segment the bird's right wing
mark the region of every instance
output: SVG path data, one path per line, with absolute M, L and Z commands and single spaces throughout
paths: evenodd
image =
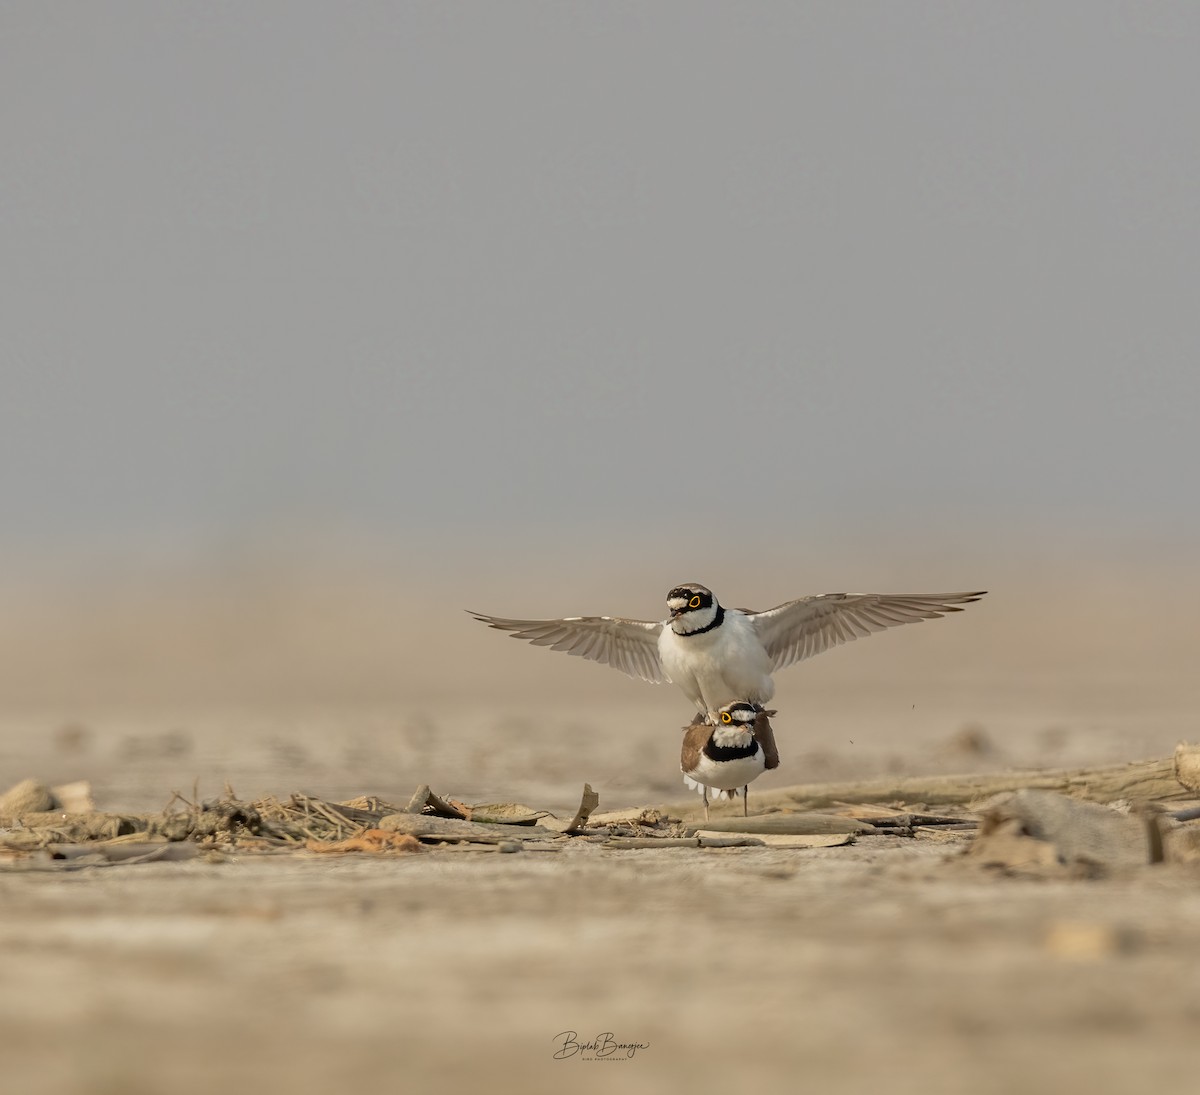
M 657 622 L 648 622 L 612 617 L 578 617 L 550 620 L 522 620 L 501 618 L 470 612 L 473 617 L 493 628 L 511 633 L 511 637 L 527 640 L 534 645 L 547 647 L 609 665 L 631 676 L 653 683 L 669 682 L 659 658 L 658 639 L 663 625 Z

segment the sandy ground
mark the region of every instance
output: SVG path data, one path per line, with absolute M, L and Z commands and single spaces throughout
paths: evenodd
M 966 865 L 960 836 L 936 841 L 871 836 L 850 847 L 807 851 L 755 849 L 619 852 L 586 846 L 559 853 L 435 853 L 385 860 L 256 857 L 0 876 L 0 1064 L 8 1090 L 115 1093 L 209 1090 L 234 1083 L 295 1092 L 414 1090 L 428 1083 L 503 1091 L 820 1090 L 836 1092 L 1193 1092 L 1200 1065 L 1200 877 L 1172 866 L 1091 882 L 1005 878 Z M 567 658 L 526 648 L 442 611 L 447 591 L 392 590 L 377 574 L 286 574 L 205 585 L 6 591 L 0 634 L 0 781 L 91 779 L 100 808 L 160 809 L 173 789 L 212 797 L 227 779 L 243 799 L 302 788 L 332 799 L 366 793 L 404 799 L 419 782 L 470 801 L 515 800 L 560 810 L 574 806 L 584 780 L 600 790 L 603 808 L 676 799 L 681 697 Z M 956 618 L 871 639 L 779 676 L 781 768 L 760 786 L 868 775 L 1104 763 L 1168 754 L 1178 738 L 1197 738 L 1194 627 L 1200 590 L 1168 567 L 1008 576 L 989 600 Z M 554 1058 L 566 1031 L 645 1046 L 628 1056 Z M 515 612 L 526 603 L 512 590 L 476 608 Z M 554 583 L 528 611 L 552 613 Z
M 757 850 L 612 852 L 593 847 L 557 854 L 444 853 L 384 861 L 272 858 L 6 877 L 0 977 L 0 1042 L 8 1090 L 107 1092 L 208 1091 L 234 1083 L 281 1091 L 419 1090 L 425 1086 L 506 1091 L 818 1090 L 851 1092 L 1194 1091 L 1200 1016 L 1200 878 L 1168 870 L 1091 883 L 1001 880 L 965 867 L 942 845 L 875 837 L 850 848 L 803 852 Z M 644 1046 L 628 1056 L 554 1058 L 568 1033 Z M 1078 925 L 1084 925 L 1083 954 L 1073 954 Z

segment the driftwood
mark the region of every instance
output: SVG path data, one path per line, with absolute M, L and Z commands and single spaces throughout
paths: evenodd
M 745 834 L 804 835 L 827 834 L 860 834 L 873 833 L 875 826 L 849 818 L 817 813 L 777 813 L 761 816 L 720 818 L 689 824 L 686 831 L 690 834 L 699 830 Z
M 1195 798 L 1200 789 L 1200 746 L 1180 743 L 1173 757 L 1114 766 L 1062 770 L 1020 771 L 982 775 L 928 776 L 817 784 L 804 784 L 772 791 L 756 792 L 756 808 L 812 809 L 844 802 L 868 803 L 895 802 L 935 805 L 966 804 L 982 800 L 1002 792 L 1029 789 L 1049 790 L 1090 801 L 1103 803 L 1123 799 L 1133 802 L 1164 801 Z M 686 816 L 696 812 L 690 803 L 682 808 Z

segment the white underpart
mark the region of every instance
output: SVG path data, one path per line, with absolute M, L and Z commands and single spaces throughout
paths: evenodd
M 716 799 L 735 797 L 730 792 L 741 790 L 761 774 L 765 767 L 763 752 L 760 748 L 753 756 L 738 760 L 715 762 L 702 753 L 694 770 L 683 775 L 685 784 L 702 794 L 705 787 L 722 792 Z
M 684 626 L 691 633 L 712 623 L 716 611 L 712 608 L 693 612 L 663 628 L 658 641 L 659 654 L 664 670 L 672 682 L 678 685 L 701 711 L 712 716 L 720 707 L 739 701 L 766 704 L 774 694 L 770 660 L 750 620 L 738 610 L 725 609 L 724 623 L 710 631 L 700 634 L 676 634 L 675 626 Z

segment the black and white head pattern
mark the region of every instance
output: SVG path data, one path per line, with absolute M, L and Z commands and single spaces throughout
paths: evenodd
M 670 590 L 666 601 L 670 616 L 671 627 L 680 636 L 708 630 L 719 624 L 723 615 L 723 610 L 710 590 L 699 583 L 684 583 Z
M 753 737 L 753 733 L 758 715 L 761 710 L 760 706 L 747 702 L 740 701 L 722 707 L 717 714 L 709 748 L 705 751 L 713 756 L 713 749 L 735 751 L 740 755 L 753 755 L 757 748 Z M 733 759 L 730 757 L 723 757 L 720 759 Z

